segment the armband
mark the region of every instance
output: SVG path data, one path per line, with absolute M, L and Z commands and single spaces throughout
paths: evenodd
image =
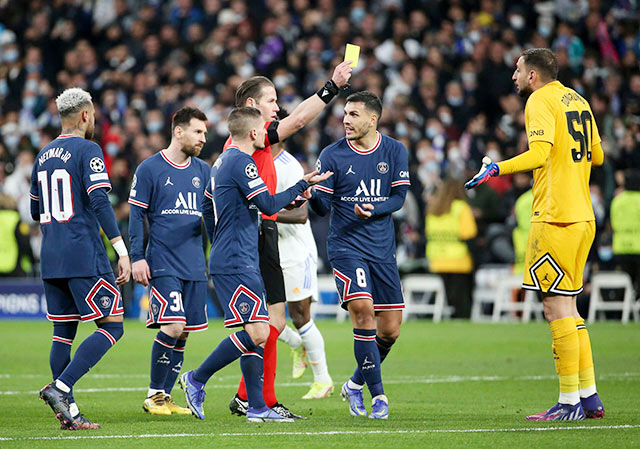
M 128 252 L 125 244 L 123 240 L 121 239 L 116 242 L 112 245 L 119 257 L 126 257 L 128 256 Z
M 338 95 L 340 89 L 338 87 L 332 80 L 328 80 L 322 88 L 317 91 L 318 97 L 326 104 L 330 103 L 333 98 Z

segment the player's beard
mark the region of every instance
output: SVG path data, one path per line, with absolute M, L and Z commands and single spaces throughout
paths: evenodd
M 531 86 L 528 85 L 518 90 L 518 95 L 522 98 L 527 99 L 533 92 L 533 88 L 532 90 Z
M 201 147 L 193 146 L 183 146 L 182 148 L 182 152 L 188 156 L 191 157 L 196 157 L 200 154 L 201 150 Z
M 88 124 L 85 134 L 84 138 L 88 140 L 90 140 L 93 138 L 95 129 L 95 125 L 94 123 L 92 124 Z
M 361 139 L 368 134 L 369 130 L 370 130 L 370 126 L 365 126 L 358 132 L 354 127 L 354 133 L 350 136 L 346 137 L 348 141 L 349 140 L 352 141 L 356 141 Z

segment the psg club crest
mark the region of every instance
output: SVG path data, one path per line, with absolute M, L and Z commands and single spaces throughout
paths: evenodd
M 99 157 L 95 157 L 91 159 L 90 164 L 89 164 L 91 169 L 95 172 L 101 172 L 105 169 L 104 163 Z
M 159 311 L 159 308 L 157 304 L 152 304 L 151 306 L 151 310 L 153 315 L 157 315 Z
M 389 168 L 389 166 L 387 162 L 382 161 L 377 164 L 377 171 L 381 174 L 385 174 L 388 172 Z
M 201 184 L 200 178 L 199 177 L 195 177 L 192 179 L 192 183 L 195 188 L 200 188 Z
M 111 304 L 111 298 L 107 296 L 102 296 L 99 300 L 99 304 L 101 308 L 108 308 Z
M 249 178 L 254 179 L 258 177 L 258 171 L 256 165 L 253 163 L 249 163 L 245 168 L 245 173 Z
M 238 306 L 238 311 L 239 309 L 240 313 L 244 315 L 248 313 L 250 309 L 250 307 L 248 303 L 246 302 L 241 302 Z

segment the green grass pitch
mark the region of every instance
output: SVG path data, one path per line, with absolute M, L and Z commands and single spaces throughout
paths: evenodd
M 517 324 L 474 324 L 463 322 L 410 321 L 404 324 L 401 336 L 383 367 L 386 394 L 390 400 L 390 417 L 386 422 L 352 417 L 337 392 L 354 368 L 351 324 L 322 320 L 317 323 L 324 336 L 330 372 L 337 390 L 329 399 L 309 401 L 301 399 L 312 379 L 310 368 L 300 380 L 292 381 L 290 350 L 279 342 L 278 399 L 296 412 L 309 416 L 308 420 L 287 424 L 248 424 L 241 418 L 232 416 L 227 408 L 240 376 L 238 361 L 221 371 L 208 383 L 204 422 L 188 416 L 155 417 L 145 414 L 141 407 L 148 383 L 150 348 L 154 331 L 146 330 L 142 322 L 126 321 L 124 337 L 87 376 L 76 385 L 75 396 L 83 413 L 103 426 L 99 431 L 61 432 L 51 410 L 38 399 L 37 391 L 49 381 L 48 355 L 51 338 L 50 322 L 0 322 L 0 448 L 85 448 L 94 447 L 155 448 L 244 447 L 310 448 L 501 447 L 523 448 L 584 447 L 640 447 L 640 328 L 639 324 L 597 323 L 589 326 L 595 358 L 598 389 L 606 409 L 606 418 L 573 423 L 532 423 L 524 421 L 525 415 L 542 411 L 556 402 L 558 387 L 550 352 L 551 336 L 545 323 Z M 212 321 L 209 330 L 192 335 L 187 346 L 184 369 L 193 369 L 227 333 L 220 321 Z M 74 347 L 93 330 L 93 324 L 81 325 Z M 174 397 L 184 406 L 182 391 L 176 386 Z M 366 405 L 371 404 L 365 392 Z

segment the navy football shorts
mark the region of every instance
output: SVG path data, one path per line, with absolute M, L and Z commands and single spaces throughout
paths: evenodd
M 63 278 L 43 279 L 44 289 L 47 305 L 47 318 L 51 321 L 57 322 L 74 321 L 93 321 L 107 316 L 118 315 L 123 315 L 124 311 L 120 292 L 116 284 L 113 273 L 90 277 L 76 278 Z
M 150 279 L 149 296 L 149 311 L 146 326 L 150 328 L 159 328 L 162 324 L 179 323 L 185 323 L 184 332 L 202 331 L 208 328 L 208 321 L 206 309 L 207 281 L 186 281 L 173 276 L 162 276 Z
M 255 322 L 263 322 L 268 323 L 269 319 L 267 308 L 265 291 L 263 282 L 259 272 L 250 272 L 239 274 L 216 274 L 212 275 L 213 283 L 219 300 L 225 312 L 224 327 L 233 327 L 240 326 L 246 323 Z
M 347 302 L 356 299 L 368 299 L 373 301 L 375 311 L 400 310 L 404 309 L 404 301 L 397 263 L 379 263 L 357 258 L 340 258 L 331 261 L 334 278 L 338 292 L 341 307 L 348 311 Z

